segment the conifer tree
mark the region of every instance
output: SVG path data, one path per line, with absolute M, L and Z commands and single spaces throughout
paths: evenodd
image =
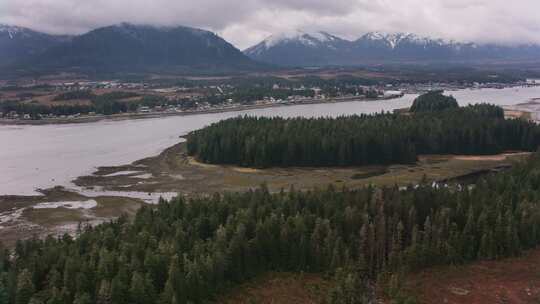
M 17 280 L 16 303 L 17 304 L 28 304 L 31 298 L 35 291 L 35 287 L 32 280 L 32 276 L 29 270 L 25 269 L 18 275 Z

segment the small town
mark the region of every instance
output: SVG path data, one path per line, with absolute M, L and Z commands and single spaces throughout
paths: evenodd
M 102 118 L 106 116 L 123 117 L 121 116 L 140 117 L 162 115 L 184 115 L 198 113 L 243 110 L 247 108 L 258 108 L 302 104 L 329 103 L 358 100 L 381 100 L 399 98 L 407 94 L 417 94 L 434 90 L 449 91 L 467 89 L 483 89 L 487 88 L 500 89 L 510 86 L 523 87 L 540 85 L 540 80 L 533 79 L 514 83 L 480 83 L 476 82 L 464 84 L 447 83 L 395 84 L 361 85 L 342 83 L 333 86 L 283 85 L 276 83 L 263 87 L 257 84 L 239 87 L 228 83 L 216 84 L 192 83 L 188 86 L 175 85 L 171 86 L 143 82 L 97 81 L 57 82 L 42 84 L 33 83 L 20 85 L 0 84 L 0 119 L 5 122 L 22 121 L 82 121 Z M 104 107 L 97 106 L 103 102 L 109 105 Z
M 167 87 L 145 83 L 134 83 L 115 81 L 104 81 L 100 82 L 66 82 L 43 85 L 27 85 L 14 87 L 9 85 L 0 86 L 0 118 L 7 120 L 73 120 L 89 117 L 97 117 L 107 115 L 166 115 L 238 110 L 245 108 L 335 102 L 355 100 L 377 100 L 401 97 L 405 93 L 390 86 L 346 86 L 323 89 L 315 86 L 309 87 L 302 85 L 296 87 L 274 84 L 268 88 L 261 88 L 257 86 L 237 88 L 227 84 L 219 85 L 175 86 Z M 119 105 L 118 110 L 102 111 L 94 105 L 100 101 Z M 50 109 L 60 109 L 67 114 L 56 113 Z M 12 103 L 19 105 L 15 109 L 9 110 Z M 81 108 L 81 112 L 74 112 Z

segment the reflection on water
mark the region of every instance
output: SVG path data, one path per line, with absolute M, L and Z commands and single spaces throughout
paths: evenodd
M 400 99 L 381 101 L 358 101 L 328 104 L 300 105 L 224 113 L 206 114 L 126 121 L 113 121 L 83 124 L 31 126 L 0 126 L 0 194 L 35 195 L 35 188 L 47 188 L 57 185 L 66 185 L 78 176 L 91 174 L 97 166 L 111 166 L 130 163 L 141 158 L 156 155 L 165 148 L 181 141 L 180 136 L 219 120 L 245 114 L 253 115 L 295 117 L 333 116 L 381 112 L 410 106 L 416 95 L 406 95 Z M 486 102 L 502 105 L 510 105 L 525 102 L 535 97 L 540 97 L 540 87 L 524 88 L 465 90 L 451 92 L 463 106 L 470 103 Z

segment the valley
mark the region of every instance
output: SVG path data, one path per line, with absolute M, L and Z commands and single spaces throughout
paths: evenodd
M 36 188 L 47 189 L 58 185 L 67 186 L 77 177 L 90 174 L 99 166 L 117 166 L 129 164 L 140 159 L 157 155 L 167 148 L 183 141 L 178 137 L 217 121 L 242 115 L 250 115 L 266 117 L 278 116 L 285 117 L 313 117 L 328 116 L 335 117 L 348 114 L 368 114 L 392 111 L 410 106 L 416 95 L 407 95 L 398 99 L 364 102 L 358 101 L 324 104 L 296 105 L 244 111 L 169 117 L 138 120 L 106 121 L 101 123 L 33 126 L 29 125 L 11 126 L 3 126 L 0 131 L 0 139 L 4 142 L 9 142 L 11 149 L 0 149 L 0 164 L 4 171 L 0 178 L 0 193 L 6 195 L 33 195 Z M 491 89 L 451 91 L 462 105 L 473 104 L 480 101 L 486 101 L 493 104 L 504 105 L 518 104 L 536 97 L 540 95 L 538 88 L 525 88 Z M 27 147 L 29 143 L 33 143 L 33 148 L 30 152 Z
M 24 126 L 11 130 L 13 137 L 9 137 L 7 128 L 0 134 L 2 139 L 13 144 L 14 154 L 10 155 L 8 150 L 3 150 L 4 169 L 2 223 L 6 244 L 23 235 L 56 233 L 73 232 L 78 222 L 95 223 L 120 216 L 123 212 L 132 213 L 144 203 L 156 204 L 159 197 L 170 198 L 178 194 L 189 197 L 226 192 L 246 191 L 265 184 L 272 193 L 290 189 L 306 190 L 333 185 L 337 188 L 361 188 L 369 185 L 405 187 L 419 183 L 424 177 L 427 181 L 456 182 L 463 178 L 469 182 L 473 176 L 485 174 L 509 166 L 527 156 L 520 154 L 506 154 L 498 156 L 421 155 L 417 164 L 405 165 L 373 166 L 334 168 L 244 168 L 236 166 L 220 166 L 203 164 L 186 155 L 186 146 L 178 136 L 223 119 L 243 114 L 266 116 L 280 115 L 293 117 L 301 115 L 314 117 L 337 110 L 333 115 L 337 116 L 354 111 L 358 113 L 376 113 L 410 105 L 413 97 L 408 95 L 399 99 L 364 102 L 360 101 L 312 105 L 296 105 L 282 108 L 258 109 L 241 112 L 220 113 L 129 121 L 113 121 L 103 124 L 81 124 L 70 126 Z M 61 145 L 63 151 L 53 151 L 48 159 L 46 155 L 51 143 L 46 141 L 39 145 L 45 149 L 34 162 L 23 154 L 25 143 L 21 142 L 20 151 L 16 147 L 16 138 L 27 137 L 19 132 L 34 132 L 39 131 L 34 141 L 39 142 L 47 138 L 68 139 L 74 140 Z M 474 93 L 480 96 L 490 96 L 493 103 L 508 101 L 507 94 L 515 94 L 515 90 L 510 88 L 502 90 L 457 91 L 453 93 L 464 105 L 476 99 L 475 95 L 462 95 Z M 33 206 L 44 203 L 57 202 L 85 202 L 95 200 L 98 207 L 83 209 L 50 208 L 33 210 Z M 138 131 L 137 140 L 123 135 L 133 129 L 149 130 L 145 133 Z M 122 149 L 126 144 L 138 147 L 130 156 Z M 116 139 L 107 146 L 102 140 L 105 133 Z M 81 148 L 87 149 L 86 162 L 80 162 Z M 524 98 L 536 92 L 533 86 L 524 91 Z M 40 191 L 43 196 L 36 196 L 35 188 L 45 189 Z M 61 155 L 62 165 L 54 161 Z M 10 164 L 18 164 L 14 168 L 10 170 Z

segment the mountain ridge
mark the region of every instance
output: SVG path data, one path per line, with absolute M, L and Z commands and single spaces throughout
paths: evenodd
M 277 35 L 273 35 L 252 47 L 246 49 L 244 53 L 255 60 L 283 66 L 330 65 L 347 65 L 406 61 L 423 62 L 470 62 L 490 60 L 540 59 L 540 45 L 526 45 L 508 46 L 493 44 L 484 44 L 432 38 L 411 33 L 401 33 L 369 32 L 354 40 L 348 40 L 331 34 L 325 33 L 340 43 L 331 45 L 322 43 L 308 45 L 301 39 L 306 36 L 315 37 L 309 33 L 288 39 L 275 39 Z M 268 42 L 273 39 L 272 43 Z
M 201 68 L 211 69 L 251 69 L 261 65 L 248 57 L 231 44 L 212 32 L 200 29 L 182 26 L 156 26 L 140 24 L 121 23 L 95 29 L 54 46 L 26 60 L 17 62 L 13 67 L 21 71 L 64 71 L 87 72 L 162 72 L 176 71 Z

